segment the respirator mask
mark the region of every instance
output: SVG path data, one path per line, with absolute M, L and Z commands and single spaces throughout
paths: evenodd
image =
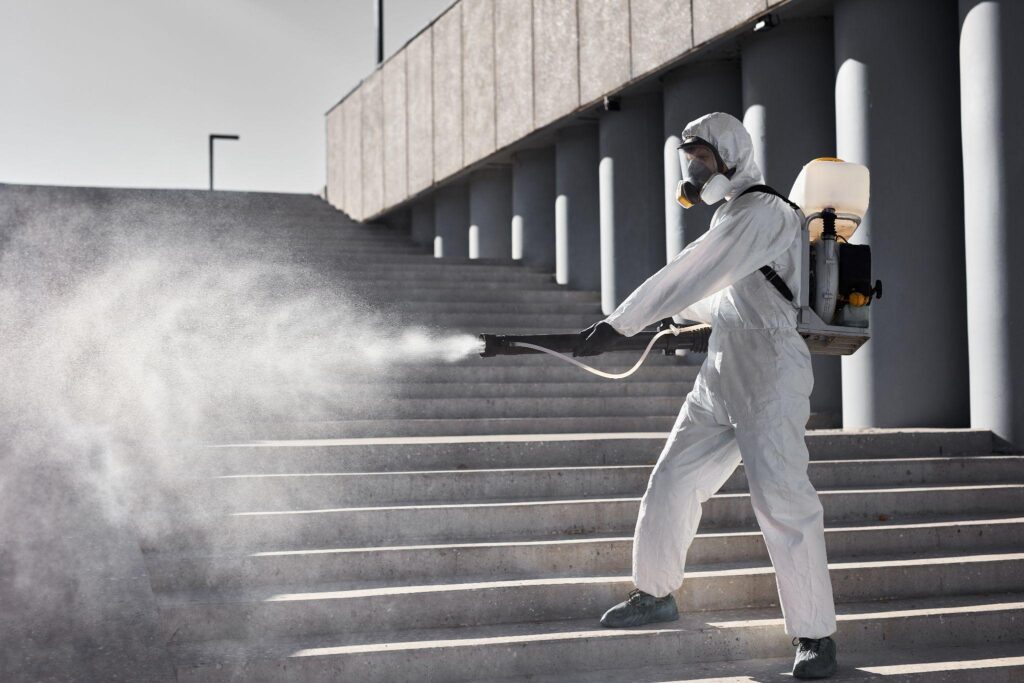
M 727 170 L 716 148 L 700 138 L 688 137 L 677 147 L 683 178 L 677 185 L 676 201 L 687 210 L 701 201 L 708 205 L 712 205 L 723 199 L 730 188 L 730 177 L 733 171 Z

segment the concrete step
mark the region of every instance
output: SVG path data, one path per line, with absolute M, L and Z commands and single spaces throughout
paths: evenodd
M 389 586 L 374 582 L 305 587 L 300 593 L 285 587 L 266 587 L 243 590 L 164 594 L 158 598 L 162 622 L 178 643 L 247 637 L 260 639 L 288 636 L 372 631 L 387 632 L 460 626 L 476 626 L 567 619 L 596 619 L 609 607 L 623 599 L 634 586 L 629 576 L 590 576 L 500 580 L 481 579 L 463 582 Z M 836 603 L 978 594 L 1024 592 L 1024 552 L 1010 552 L 831 562 L 829 567 Z M 680 610 L 688 613 L 741 608 L 766 608 L 777 604 L 776 578 L 770 563 L 749 563 L 706 567 L 690 565 L 682 588 L 675 593 Z
M 255 441 L 213 445 L 201 449 L 189 459 L 192 469 L 219 473 L 244 473 L 256 470 L 266 473 L 313 472 L 370 472 L 442 469 L 468 469 L 506 467 L 576 466 L 598 464 L 618 464 L 629 465 L 653 463 L 664 444 L 667 433 L 647 433 L 542 434 L 534 435 L 488 435 L 457 437 L 401 437 L 276 441 Z
M 147 554 L 148 572 L 155 591 L 178 591 L 261 586 L 314 585 L 338 582 L 381 581 L 393 584 L 444 579 L 453 581 L 478 576 L 521 578 L 544 576 L 627 575 L 631 567 L 632 536 L 563 536 L 545 540 L 367 547 L 327 547 L 304 550 L 276 550 L 240 554 L 154 553 Z M 969 519 L 924 519 L 901 524 L 875 521 L 862 525 L 837 525 L 826 527 L 825 536 L 829 560 L 903 554 L 1012 552 L 1024 547 L 1024 516 Z M 698 532 L 687 553 L 687 562 L 693 566 L 714 564 L 770 561 L 759 529 L 723 532 Z
M 303 508 L 369 506 L 456 501 L 509 500 L 519 498 L 580 498 L 643 494 L 653 467 L 646 465 L 420 471 L 377 473 L 303 473 L 267 474 L 256 471 L 183 481 L 182 485 L 195 495 L 220 501 L 229 509 L 250 509 L 268 504 L 285 504 Z M 945 483 L 1024 483 L 1024 456 L 969 456 L 919 459 L 893 459 L 814 461 L 809 464 L 808 471 L 812 484 L 819 489 L 847 487 L 933 485 Z M 749 488 L 742 463 L 721 488 L 722 493 L 746 492 Z
M 422 259 L 410 256 L 407 263 L 398 263 L 396 259 L 389 259 L 387 263 L 372 264 L 353 261 L 344 262 L 341 258 L 335 260 L 339 267 L 338 274 L 352 277 L 369 286 L 381 281 L 397 281 L 402 284 L 421 279 L 444 281 L 448 283 L 465 283 L 483 281 L 496 285 L 517 286 L 528 283 L 555 286 L 553 276 L 545 273 L 530 271 L 519 267 L 437 263 L 429 260 L 418 263 Z
M 356 418 L 439 419 L 465 419 L 499 417 L 589 417 L 611 415 L 622 417 L 661 415 L 676 415 L 685 398 L 688 387 L 679 386 L 675 396 L 639 395 L 620 396 L 540 397 L 443 398 L 416 398 L 404 399 L 396 397 L 374 398 L 365 397 L 354 405 L 350 397 L 342 399 L 336 404 L 327 403 L 325 412 L 334 419 Z
M 228 221 L 206 221 L 192 226 L 191 232 L 219 239 L 224 238 L 236 239 L 243 245 L 286 246 L 290 245 L 327 246 L 374 245 L 383 247 L 408 248 L 427 254 L 427 250 L 412 243 L 406 234 L 362 229 L 342 224 L 304 221 L 272 222 Z M 152 224 L 145 229 L 153 230 Z
M 489 301 L 481 302 L 465 300 L 419 301 L 409 301 L 399 298 L 390 303 L 384 302 L 380 305 L 383 311 L 397 311 L 403 313 L 430 314 L 441 313 L 489 313 L 499 315 L 532 315 L 537 313 L 560 315 L 587 315 L 596 321 L 604 318 L 598 302 L 527 301 L 515 302 L 499 302 Z
M 456 285 L 445 287 L 443 282 L 428 291 L 408 286 L 400 282 L 374 288 L 354 283 L 350 289 L 372 302 L 389 303 L 393 301 L 400 301 L 409 304 L 414 302 L 431 303 L 438 301 L 457 301 L 490 304 L 508 303 L 517 305 L 558 303 L 585 304 L 600 307 L 599 296 L 593 292 L 566 289 L 558 285 L 550 284 L 542 289 L 499 288 L 482 289 L 475 286 L 470 289 Z
M 440 367 L 460 366 L 482 369 L 498 366 L 542 366 L 553 369 L 572 367 L 563 360 L 542 353 L 506 356 L 502 355 L 485 358 L 473 355 L 450 364 L 446 363 Z M 620 371 L 632 367 L 641 355 L 642 351 L 623 351 L 607 353 L 583 359 L 588 365 L 611 371 Z M 684 358 L 651 352 L 641 367 L 657 366 L 670 368 L 685 367 L 692 377 L 696 377 L 699 367 L 685 365 Z M 628 384 L 633 379 L 632 375 L 627 381 L 611 382 L 605 379 L 603 383 L 616 384 Z
M 290 221 L 282 223 L 275 222 L 253 232 L 250 226 L 248 234 L 254 234 L 259 239 L 275 240 L 285 244 L 326 245 L 370 244 L 409 247 L 425 253 L 429 249 L 413 244 L 406 233 L 360 229 L 353 226 L 331 222 L 315 221 Z
M 332 421 L 227 425 L 208 435 L 208 440 L 214 442 L 249 440 L 310 439 L 398 436 L 448 436 L 502 434 L 539 434 L 593 432 L 604 430 L 627 432 L 663 432 L 669 430 L 674 422 L 675 415 L 636 417 L 609 416 L 600 417 L 572 418 L 526 417 L 464 419 L 359 419 Z
M 839 643 L 839 672 L 829 680 L 857 683 L 888 681 L 942 683 L 1018 683 L 1024 679 L 1024 642 L 988 643 L 972 647 L 918 648 L 883 650 L 873 649 L 867 652 L 849 652 Z M 698 662 L 650 667 L 617 668 L 600 671 L 562 672 L 554 676 L 530 676 L 530 683 L 705 683 L 792 683 L 793 656 L 788 657 L 724 662 Z M 522 678 L 493 678 L 478 683 L 509 683 Z
M 678 398 L 686 395 L 693 382 L 678 381 L 639 381 L 626 383 L 554 382 L 526 382 L 498 385 L 481 382 L 472 382 L 463 384 L 430 382 L 425 383 L 413 382 L 397 383 L 384 391 L 396 399 L 495 398 L 569 398 L 625 396 L 670 396 Z M 380 385 L 345 385 L 358 395 L 366 395 L 376 386 L 379 391 Z
M 256 550 L 425 543 L 440 543 L 551 538 L 568 534 L 628 534 L 634 529 L 640 502 L 639 496 L 612 496 L 601 498 L 568 498 L 478 502 L 472 501 L 411 505 L 310 508 L 288 508 L 269 500 L 259 507 L 196 519 L 199 536 L 217 533 L 217 539 L 227 547 L 244 547 Z M 1024 484 L 945 484 L 924 486 L 823 489 L 818 491 L 827 523 L 862 523 L 872 520 L 900 522 L 915 517 L 949 515 L 1014 515 L 1024 509 Z M 718 493 L 703 504 L 702 529 L 723 531 L 755 526 L 756 522 L 747 493 Z M 195 539 L 177 531 L 149 538 L 145 547 L 158 550 L 188 547 Z
M 347 250 L 332 252 L 321 250 L 301 250 L 280 248 L 264 250 L 256 249 L 249 253 L 258 254 L 261 258 L 278 262 L 290 262 L 334 265 L 345 272 L 358 274 L 362 278 L 381 279 L 381 273 L 396 278 L 404 274 L 410 277 L 444 277 L 457 280 L 485 279 L 491 281 L 509 282 L 524 281 L 534 277 L 541 282 L 554 284 L 553 274 L 528 269 L 514 264 L 502 262 L 480 262 L 468 260 L 455 260 L 448 262 L 417 253 L 391 254 L 386 252 L 364 253 Z
M 238 253 L 269 255 L 275 253 L 286 255 L 309 255 L 331 259 L 336 258 L 341 260 L 358 258 L 367 262 L 404 263 L 416 264 L 429 263 L 426 259 L 431 257 L 416 246 L 401 244 L 379 244 L 372 242 L 361 242 L 337 240 L 320 243 L 306 243 L 292 240 L 276 242 L 263 239 L 256 240 L 250 239 L 251 244 L 238 249 Z
M 595 619 L 408 631 L 383 637 L 372 633 L 338 634 L 298 639 L 251 642 L 227 640 L 175 647 L 176 673 L 181 683 L 218 680 L 277 681 L 285 670 L 290 677 L 309 681 L 356 680 L 368 683 L 393 680 L 414 671 L 420 683 L 458 682 L 479 679 L 479 672 L 488 671 L 515 678 L 616 668 L 635 660 L 640 651 L 647 666 L 700 662 L 793 657 L 793 650 L 776 608 L 684 613 L 678 622 L 640 629 L 601 629 Z M 955 645 L 966 646 L 1018 642 L 1024 619 L 1024 594 L 1000 594 L 839 604 L 837 641 L 849 652 Z
M 489 435 L 454 437 L 400 437 L 279 441 L 254 441 L 205 447 L 190 459 L 190 466 L 219 474 L 318 472 L 372 472 L 446 469 L 453 470 L 519 467 L 562 467 L 653 464 L 664 445 L 667 433 L 582 433 L 521 435 Z M 907 430 L 893 429 L 862 432 L 834 430 L 809 431 L 806 438 L 811 460 L 890 458 L 903 456 L 924 458 L 951 455 L 983 455 L 992 453 L 992 433 L 982 430 Z
M 544 434 L 594 432 L 609 430 L 620 432 L 664 432 L 670 429 L 676 418 L 678 406 L 662 416 L 631 416 L 609 415 L 597 417 L 525 417 L 406 419 L 360 419 L 329 421 L 225 425 L 207 436 L 209 442 L 248 440 L 314 439 L 398 436 L 435 436 Z M 811 414 L 807 429 L 816 429 L 833 423 L 835 416 Z
M 407 233 L 385 229 L 369 229 L 355 224 L 339 223 L 333 220 L 324 220 L 315 218 L 306 220 L 299 219 L 277 220 L 258 224 L 246 223 L 234 226 L 240 234 L 253 234 L 259 239 L 265 238 L 310 243 L 340 241 L 364 241 L 385 244 L 417 246 L 418 249 L 424 249 L 412 243 Z
M 319 227 L 310 225 L 299 224 L 292 226 L 273 225 L 261 230 L 244 229 L 232 230 L 228 228 L 225 234 L 236 234 L 250 238 L 254 245 L 325 249 L 364 247 L 384 249 L 394 249 L 398 252 L 408 251 L 433 256 L 428 249 L 411 242 L 406 235 L 398 233 L 380 233 L 328 226 Z
M 346 290 L 358 294 L 362 292 L 411 291 L 428 290 L 437 293 L 437 297 L 458 296 L 458 290 L 479 292 L 483 296 L 490 292 L 510 292 L 518 296 L 526 295 L 531 296 L 536 292 L 566 292 L 570 291 L 543 277 L 533 278 L 511 282 L 504 278 L 497 278 L 492 281 L 487 278 L 473 278 L 471 288 L 466 287 L 457 272 L 448 277 L 442 277 L 434 273 L 412 272 L 401 278 L 392 273 L 381 276 L 374 272 L 357 272 L 358 277 L 344 278 L 346 274 L 355 271 L 348 270 L 341 272 L 337 269 L 332 269 L 332 273 L 336 275 L 343 284 Z M 442 276 L 445 271 L 438 271 Z
M 418 326 L 430 326 L 441 329 L 470 329 L 483 331 L 512 329 L 565 330 L 575 332 L 582 330 L 601 319 L 601 314 L 590 312 L 556 313 L 544 310 L 515 313 L 506 313 L 499 311 L 467 312 L 435 312 L 411 309 L 402 313 L 398 321 L 405 325 Z
M 497 357 L 486 359 L 487 365 L 464 365 L 460 364 L 438 365 L 407 365 L 400 362 L 381 372 L 379 384 L 392 383 L 394 391 L 400 391 L 403 386 L 434 385 L 438 392 L 456 391 L 462 386 L 472 396 L 472 385 L 492 386 L 496 392 L 506 388 L 515 393 L 514 385 L 540 385 L 557 386 L 576 385 L 565 389 L 567 396 L 592 389 L 595 395 L 601 391 L 628 394 L 632 385 L 642 385 L 652 382 L 678 383 L 686 392 L 693 383 L 699 368 L 695 367 L 653 362 L 655 358 L 650 357 L 638 371 L 626 380 L 614 381 L 600 378 L 567 363 L 552 359 L 555 364 L 512 364 L 509 359 Z M 591 363 L 592 367 L 614 372 L 626 370 L 630 366 L 607 363 Z M 457 389 L 443 389 L 440 385 L 448 385 Z M 515 358 L 533 358 L 528 355 Z M 389 387 L 380 387 L 386 391 Z

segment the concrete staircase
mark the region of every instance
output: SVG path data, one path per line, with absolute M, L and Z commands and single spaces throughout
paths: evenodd
M 782 631 L 771 565 L 751 512 L 742 467 L 705 506 L 704 521 L 689 555 L 689 576 L 677 596 L 684 614 L 678 623 L 631 630 L 602 630 L 595 618 L 629 589 L 630 538 L 639 498 L 662 439 L 654 435 L 621 433 L 355 439 L 239 444 L 208 449 L 209 473 L 193 482 L 192 493 L 223 502 L 217 520 L 225 539 L 211 553 L 165 544 L 147 557 L 181 680 L 264 680 L 453 681 L 489 679 L 658 681 L 729 676 L 775 675 L 787 670 L 792 649 Z M 1024 672 L 1024 546 L 1024 457 L 993 454 L 990 434 L 970 430 L 859 433 L 811 432 L 811 475 L 825 506 L 832 579 L 840 615 L 839 641 L 848 679 L 872 678 L 871 667 L 958 680 L 1014 680 Z
M 365 400 L 357 411 L 341 405 L 334 420 L 240 423 L 188 459 L 177 482 L 183 508 L 200 510 L 183 529 L 143 539 L 147 565 L 178 681 L 672 681 L 766 681 L 786 679 L 794 651 L 783 631 L 772 567 L 753 516 L 742 466 L 705 506 L 701 528 L 688 556 L 688 578 L 677 596 L 683 614 L 679 622 L 629 630 L 602 629 L 596 619 L 629 590 L 631 535 L 647 476 L 697 369 L 658 357 L 625 383 L 602 381 L 548 358 L 520 357 L 401 367 L 377 380 L 388 387 L 389 401 Z M 975 430 L 882 430 L 861 432 L 809 431 L 810 474 L 824 504 L 843 680 L 1024 680 L 1024 455 L 995 453 L 991 433 Z M 149 226 L 180 225 L 200 211 L 226 243 L 236 239 L 240 223 L 260 240 L 259 258 L 314 265 L 373 306 L 412 324 L 462 331 L 577 330 L 600 317 L 597 294 L 562 290 L 545 274 L 506 262 L 438 262 L 396 230 L 355 224 L 312 197 L 142 192 L 131 196 L 149 211 Z M 344 391 L 372 398 L 374 383 L 352 383 Z M 604 367 L 623 367 L 631 359 L 604 357 Z
M 783 633 L 772 568 L 751 510 L 742 467 L 706 505 L 701 530 L 690 552 L 688 579 L 677 596 L 684 614 L 679 623 L 621 631 L 602 629 L 595 619 L 629 590 L 631 531 L 647 475 L 696 369 L 659 357 L 628 383 L 603 382 L 543 357 L 472 360 L 396 372 L 390 405 L 366 404 L 367 414 L 331 421 L 251 426 L 247 437 L 206 449 L 189 494 L 219 503 L 204 523 L 218 531 L 216 546 L 199 549 L 165 539 L 148 551 L 151 576 L 181 681 L 261 680 L 430 681 L 507 680 L 584 681 L 773 680 L 789 669 L 793 648 Z M 968 429 L 810 433 L 811 477 L 824 503 L 845 680 L 895 676 L 924 680 L 1019 680 L 1024 664 L 1024 456 L 993 453 L 992 435 Z M 382 261 L 361 282 L 366 296 L 408 318 L 460 330 L 575 330 L 599 317 L 596 294 L 561 291 L 546 275 L 508 264 L 436 263 L 382 229 L 348 224 L 340 215 L 318 210 L 324 225 L 296 243 L 322 245 L 317 254 L 369 250 Z

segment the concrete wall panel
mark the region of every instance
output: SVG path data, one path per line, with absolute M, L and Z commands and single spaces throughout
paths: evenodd
M 749 19 L 753 18 L 765 12 L 767 8 L 767 0 L 730 0 L 726 3 L 719 0 L 692 0 L 694 44 L 699 45 L 727 31 Z
M 382 71 L 375 71 L 361 86 L 362 106 L 362 124 L 363 210 L 364 216 L 372 216 L 382 211 L 384 207 L 383 187 L 384 179 L 384 157 Z
M 345 99 L 327 133 L 335 151 L 329 151 L 327 185 L 334 187 L 333 197 L 356 217 L 384 212 L 510 145 L 639 78 L 656 71 L 689 50 L 755 18 L 781 0 L 479 0 L 460 0 Z
M 409 44 L 406 50 L 407 56 L 406 71 L 408 168 L 407 173 L 408 190 L 411 195 L 430 186 L 433 181 L 433 128 L 432 61 L 432 31 L 427 30 Z
M 638 77 L 655 69 L 678 56 L 692 47 L 692 13 L 690 0 L 630 0 L 630 39 L 632 60 L 631 73 L 633 77 Z
M 500 148 L 522 138 L 534 129 L 532 3 L 521 0 L 495 0 L 495 17 L 496 145 Z
M 463 136 L 464 144 L 464 164 L 469 164 L 491 154 L 495 149 L 495 47 L 494 0 L 462 0 L 462 11 Z
M 462 56 L 462 3 L 454 6 L 434 23 L 432 28 L 433 38 L 433 62 L 432 73 L 434 104 L 434 179 L 440 180 L 460 170 L 463 166 Z
M 563 0 L 534 0 L 533 6 L 534 64 L 534 108 L 535 126 L 541 127 L 574 110 L 579 106 L 578 35 L 576 12 L 576 3 Z
M 630 77 L 630 9 L 628 0 L 578 0 L 580 102 L 585 103 L 601 98 L 604 94 L 628 81 Z
M 341 106 L 344 110 L 343 116 L 344 126 L 343 155 L 345 211 L 354 219 L 359 220 L 363 218 L 362 189 L 363 172 L 362 167 L 362 126 L 361 97 L 359 91 L 351 93 Z
M 408 196 L 407 169 L 407 112 L 406 89 L 406 52 L 399 52 L 382 68 L 384 145 L 384 201 L 386 206 L 392 206 L 401 202 Z
M 329 203 L 341 210 L 345 209 L 344 190 L 343 146 L 344 142 L 344 110 L 341 105 L 331 110 L 326 117 L 326 192 Z

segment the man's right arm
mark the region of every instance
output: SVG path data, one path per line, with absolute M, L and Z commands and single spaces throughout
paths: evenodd
M 639 286 L 606 320 L 620 333 L 631 336 L 653 323 L 678 314 L 772 261 L 787 249 L 791 241 L 786 233 L 787 221 L 765 202 L 767 198 L 749 196 L 735 200 L 744 202 L 735 213 L 689 245 L 664 267 Z M 702 307 L 698 306 L 690 312 L 698 313 Z

